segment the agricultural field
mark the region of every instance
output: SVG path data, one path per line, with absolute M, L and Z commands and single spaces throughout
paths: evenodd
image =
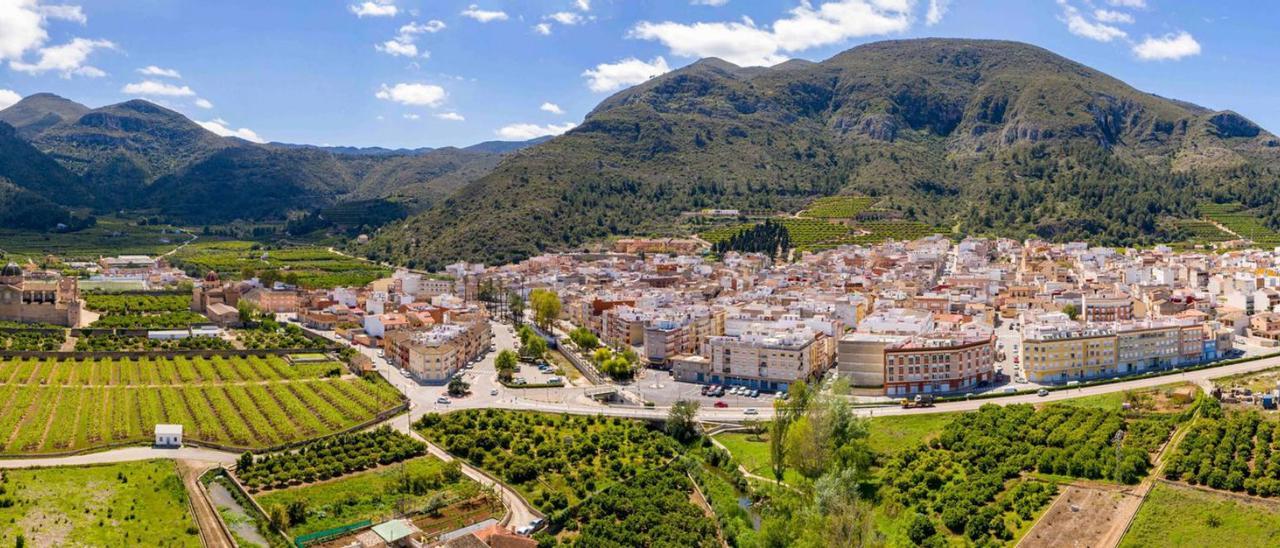
M 1248 389 L 1255 393 L 1270 391 L 1280 387 L 1280 368 L 1274 368 L 1250 373 L 1240 374 L 1214 379 L 1214 383 L 1225 392 L 1229 392 L 1232 388 Z
M 1186 231 L 1190 234 L 1188 241 L 1195 243 L 1211 243 L 1227 241 L 1236 238 L 1233 235 L 1223 231 L 1214 224 L 1208 221 L 1203 220 L 1182 219 L 1175 221 L 1176 227 Z
M 235 349 L 229 341 L 218 337 L 204 336 L 196 336 L 179 339 L 155 339 L 137 336 L 103 335 L 96 335 L 89 336 L 83 336 L 76 339 L 74 351 L 145 351 Z
M 427 414 L 414 425 L 424 437 L 437 443 L 452 454 L 494 474 L 516 489 L 543 512 L 549 514 L 574 506 L 591 495 L 638 474 L 660 467 L 677 454 L 679 445 L 675 440 L 660 431 L 642 423 L 621 419 L 590 416 L 571 416 L 487 409 L 459 411 L 443 415 Z
M 402 396 L 382 380 L 332 376 L 343 371 L 332 362 L 291 364 L 276 356 L 235 356 L 84 360 L 0 359 L 0 454 L 33 454 L 63 452 L 150 441 L 155 423 L 183 423 L 187 439 L 247 448 L 270 447 L 314 438 L 353 427 L 400 403 Z
M 0 331 L 0 350 L 19 351 L 57 351 L 66 339 L 66 331 L 60 328 L 51 329 L 25 329 Z
M 394 517 L 402 499 L 407 510 L 437 509 L 482 495 L 481 486 L 464 476 L 457 464 L 447 464 L 434 457 L 424 456 L 405 461 L 399 465 L 361 472 L 334 480 L 260 494 L 253 496 L 271 517 L 274 513 L 290 536 L 295 537 L 367 520 L 380 521 Z
M 1280 504 L 1252 500 L 1165 483 L 1157 483 L 1141 506 L 1135 519 L 1119 545 L 1124 548 L 1142 548 L 1154 546 L 1173 548 L 1209 546 L 1274 546 L 1280 538 Z
M 94 466 L 4 470 L 0 475 L 0 542 L 6 546 L 108 546 L 135 546 L 200 547 L 201 541 L 195 521 L 188 511 L 187 494 L 173 462 L 169 459 Z
M 860 222 L 851 226 L 816 218 L 778 218 L 774 220 L 787 228 L 791 246 L 800 251 L 814 251 L 836 247 L 840 245 L 869 245 L 891 240 L 912 240 L 938 233 L 946 233 L 947 230 L 914 221 L 894 220 L 880 220 Z M 754 227 L 757 222 L 719 227 L 700 233 L 699 237 L 713 244 L 725 240 L 742 231 Z
M 209 320 L 205 316 L 191 311 L 184 310 L 177 312 L 164 312 L 152 314 L 133 313 L 123 314 L 109 314 L 101 316 L 89 326 L 93 328 L 158 329 L 185 328 L 192 325 L 208 324 Z
M 556 538 L 555 546 L 676 546 L 692 548 L 713 548 L 719 546 L 715 523 L 706 517 L 702 509 L 689 501 L 693 490 L 690 479 L 677 469 L 659 468 L 640 472 L 631 478 L 611 485 L 582 503 L 569 509 L 562 519 L 573 524 L 572 531 L 565 532 Z
M 272 277 L 310 289 L 344 286 L 361 286 L 390 274 L 389 270 L 369 262 L 344 256 L 320 247 L 300 247 L 277 249 L 265 249 L 258 243 L 231 241 L 192 244 L 172 257 L 172 263 L 192 274 L 202 276 L 207 271 L 215 271 L 225 278 L 237 278 L 247 273 L 267 279 Z
M 802 217 L 840 219 L 852 219 L 872 206 L 876 202 L 874 198 L 862 196 L 832 196 L 820 198 L 814 201 L 803 211 L 798 214 Z
M 1202 216 L 1211 221 L 1219 223 L 1240 236 L 1261 245 L 1275 245 L 1280 244 L 1280 234 L 1266 226 L 1258 217 L 1244 210 L 1243 205 L 1234 203 L 1228 204 L 1205 203 L 1200 205 L 1200 212 Z
M 243 347 L 249 349 L 304 349 L 327 348 L 336 346 L 330 341 L 312 339 L 306 336 L 301 328 L 294 324 L 280 324 L 271 319 L 261 323 L 255 328 L 233 330 L 233 334 Z
M 87 307 L 91 310 L 110 315 L 142 314 L 187 311 L 192 301 L 191 293 L 158 294 L 120 293 L 87 293 L 82 296 Z
M 37 261 L 48 255 L 55 255 L 65 260 L 96 260 L 102 256 L 130 254 L 156 255 L 170 251 L 192 237 L 169 226 L 139 225 L 133 221 L 110 217 L 99 217 L 96 226 L 73 232 L 43 232 L 0 228 L 0 259 L 15 260 L 30 258 Z
M 339 435 L 303 445 L 295 451 L 265 456 L 243 455 L 237 464 L 236 476 L 252 492 L 267 489 L 281 489 L 300 484 L 326 480 L 343 475 L 405 460 L 426 454 L 426 444 L 383 425 L 376 430 Z
M 1212 406 L 1205 405 L 1205 415 L 1194 421 L 1172 456 L 1168 458 L 1164 471 L 1165 478 L 1222 490 L 1241 492 L 1264 497 L 1280 497 L 1280 422 L 1273 418 L 1265 418 L 1256 411 L 1233 411 L 1223 414 L 1214 401 Z

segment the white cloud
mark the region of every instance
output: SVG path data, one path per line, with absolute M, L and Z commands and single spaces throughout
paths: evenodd
M 650 78 L 667 72 L 671 69 L 663 57 L 658 57 L 648 62 L 632 57 L 611 64 L 605 63 L 599 64 L 595 68 L 584 71 L 581 75 L 588 79 L 588 88 L 596 92 L 607 92 L 644 82 Z
M 552 28 L 551 24 L 547 23 L 540 23 L 533 26 L 533 30 L 537 33 L 544 36 L 552 34 Z
M 87 19 L 80 6 L 68 5 L 43 5 L 38 7 L 39 13 L 46 18 L 66 20 L 82 24 L 87 23 Z M 23 3 L 21 0 L 17 3 Z
M 1177 60 L 1190 56 L 1198 55 L 1201 51 L 1201 46 L 1189 33 L 1182 31 L 1177 33 L 1172 33 L 1159 37 L 1148 37 L 1143 41 L 1133 47 L 1133 51 L 1140 60 Z
M 563 109 L 558 105 L 554 103 L 549 102 L 545 102 L 540 106 L 540 110 L 551 113 L 556 115 L 560 115 L 564 114 Z
M 196 95 L 195 91 L 186 85 L 181 86 L 152 80 L 143 80 L 145 81 L 125 85 L 121 90 L 122 93 L 133 95 L 174 97 L 188 97 Z
M 217 118 L 210 121 L 197 121 L 195 122 L 207 130 L 217 135 L 225 137 L 237 137 L 249 141 L 257 143 L 265 143 L 266 141 L 251 129 L 247 128 L 232 129 L 226 120 Z
M 22 96 L 16 92 L 8 89 L 0 89 L 0 110 L 6 109 L 21 100 Z
M 504 21 L 508 19 L 508 15 L 504 11 L 496 10 L 483 10 L 477 4 L 472 4 L 465 10 L 461 12 L 461 15 L 468 17 L 480 22 L 485 23 L 496 21 Z
M 550 124 L 546 125 L 541 125 L 526 123 L 518 123 L 505 126 L 494 132 L 503 139 L 508 140 L 523 141 L 549 135 L 559 135 L 573 128 L 576 124 L 568 121 L 567 123 L 559 125 Z
M 590 11 L 591 7 L 590 0 L 576 0 L 575 4 L 576 8 L 582 11 Z
M 1093 13 L 1094 19 L 1102 23 L 1125 24 L 1131 24 L 1135 21 L 1132 15 L 1124 12 L 1102 9 L 1096 9 Z
M 162 68 L 154 65 L 150 65 L 145 67 L 137 69 L 138 73 L 149 76 L 155 76 L 179 79 L 182 77 L 179 72 L 173 69 Z
M 402 115 L 404 119 L 411 120 L 416 120 L 420 119 L 420 115 L 412 113 L 410 113 Z
M 760 27 L 747 17 L 740 22 L 700 22 L 689 24 L 670 22 L 639 22 L 629 33 L 629 37 L 662 42 L 673 54 L 685 57 L 719 57 L 735 64 L 748 66 L 773 65 L 789 59 L 786 54 L 840 43 L 851 38 L 895 33 L 907 30 L 911 26 L 914 0 L 831 0 L 816 7 L 807 1 L 789 11 L 787 16 L 774 22 L 771 27 Z
M 723 6 L 727 4 L 729 0 L 691 0 L 689 4 L 696 5 L 718 7 Z
M 75 75 L 91 77 L 100 77 L 106 75 L 101 69 L 83 64 L 96 49 L 115 49 L 115 44 L 106 40 L 94 40 L 82 38 L 74 38 L 68 43 L 56 46 L 44 47 L 39 50 L 39 59 L 34 63 L 28 63 L 15 59 L 10 61 L 10 67 L 18 71 L 36 74 L 52 71 L 58 71 L 65 78 Z
M 202 98 L 197 98 L 194 103 L 198 107 L 204 109 L 211 109 L 215 106 L 211 102 L 206 99 Z
M 1142 9 L 1147 7 L 1146 0 L 1108 0 L 1107 3 L 1113 6 L 1121 7 Z
M 44 44 L 48 37 L 45 27 L 45 18 L 36 8 L 35 2 L 31 0 L 12 1 L 0 2 L 0 60 L 20 60 L 25 53 Z
M 436 118 L 449 121 L 465 121 L 465 117 L 459 113 L 453 112 L 446 112 L 444 113 L 439 113 L 434 115 Z
M 349 7 L 350 11 L 361 18 L 366 17 L 391 17 L 397 15 L 399 11 L 395 4 L 395 0 L 371 0 L 356 4 L 351 4 Z
M 446 24 L 442 21 L 438 20 L 431 20 L 424 23 L 411 22 L 400 27 L 398 32 L 400 36 L 412 36 L 424 33 L 436 33 L 446 28 Z
M 374 95 L 379 99 L 387 100 L 410 106 L 419 106 L 436 107 L 443 103 L 447 96 L 446 91 L 442 87 L 429 84 L 420 84 L 398 83 L 393 86 L 382 85 L 380 90 Z
M 376 50 L 394 56 L 417 57 L 419 53 L 418 49 L 414 43 L 410 42 L 403 42 L 397 39 L 393 39 L 374 46 Z
M 1080 11 L 1065 0 L 1057 0 L 1063 11 L 1060 20 L 1067 24 L 1069 32 L 1075 35 L 1102 42 L 1109 42 L 1115 39 L 1122 39 L 1127 38 L 1127 33 L 1116 27 L 1106 24 L 1089 20 Z
M 926 25 L 932 26 L 938 24 L 946 13 L 949 7 L 950 0 L 930 0 L 926 16 Z
M 544 19 L 549 19 L 564 25 L 575 25 L 584 21 L 584 17 L 576 13 L 565 11 L 567 12 L 559 12 L 544 16 Z

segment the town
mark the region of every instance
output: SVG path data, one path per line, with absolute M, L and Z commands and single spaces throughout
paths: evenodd
M 508 265 L 451 264 L 438 273 L 393 268 L 363 286 L 302 287 L 288 263 L 271 263 L 291 253 L 312 262 L 328 252 L 300 250 L 243 251 L 246 263 L 285 264 L 282 270 L 200 271 L 192 257 L 113 256 L 43 270 L 34 262 L 7 264 L 0 273 L 0 318 L 5 328 L 5 368 L 66 384 L 66 368 L 38 369 L 36 363 L 70 358 L 103 365 L 83 383 L 108 389 L 79 405 L 137 406 L 145 418 L 99 431 L 61 397 L 24 396 L 31 409 L 6 415 L 17 430 L 5 453 L 54 456 L 145 435 L 153 425 L 155 447 L 262 448 L 264 442 L 306 447 L 315 434 L 392 425 L 380 434 L 412 448 L 421 432 L 437 451 L 468 452 L 450 437 L 433 438 L 439 419 L 495 409 L 665 421 L 686 407 L 703 423 L 752 424 L 785 420 L 796 389 L 859 406 L 854 414 L 883 421 L 952 416 L 988 401 L 1011 405 L 1126 393 L 1126 409 L 1150 398 L 1189 403 L 1192 391 L 1210 392 L 1227 405 L 1275 413 L 1280 383 L 1267 384 L 1280 336 L 1280 254 L 1254 249 L 1116 249 L 1075 243 L 927 236 L 919 239 L 806 251 L 785 262 L 768 253 L 712 252 L 698 239 L 622 239 L 590 252 L 545 254 Z M 336 519 L 306 526 L 305 507 L 283 517 L 262 509 L 261 525 L 236 533 L 262 537 L 284 530 L 306 544 L 407 541 L 445 544 L 461 536 L 517 542 L 542 529 L 559 504 L 554 497 L 528 502 L 529 490 L 497 484 L 488 473 L 465 466 L 456 509 L 476 518 L 458 522 L 427 515 L 374 513 L 389 521 L 350 527 Z M 219 493 L 243 490 L 234 511 L 252 515 L 253 500 L 278 489 L 284 501 L 311 488 L 257 479 L 256 462 L 242 457 L 214 483 Z M 148 382 L 173 383 L 155 404 L 134 400 L 113 386 Z M 717 445 L 741 452 L 750 438 L 737 433 L 716 435 Z M 240 394 L 237 380 L 263 379 L 265 391 Z M 498 490 L 485 502 L 467 482 Z M 131 359 L 151 364 L 159 373 L 124 367 Z M 193 394 L 188 387 L 216 383 L 213 394 Z M 65 436 L 46 430 L 66 422 Z M 325 376 L 329 382 L 288 380 Z M 47 413 L 52 423 L 30 421 Z

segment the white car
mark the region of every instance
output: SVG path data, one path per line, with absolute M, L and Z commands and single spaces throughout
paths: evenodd
M 490 396 L 497 396 L 499 392 L 498 391 L 496 388 L 490 390 Z
M 749 415 L 757 415 L 758 411 L 754 408 L 749 408 L 744 411 L 744 414 Z
M 439 404 L 449 404 L 452 402 L 451 401 L 448 397 L 442 396 L 435 401 Z
M 525 525 L 527 526 L 522 526 L 516 529 L 515 534 L 522 536 L 528 536 L 533 530 L 533 526 Z

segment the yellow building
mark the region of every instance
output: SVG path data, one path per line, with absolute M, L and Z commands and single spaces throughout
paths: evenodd
M 1028 327 L 1024 332 L 1020 349 L 1021 364 L 1029 381 L 1039 383 L 1065 382 L 1115 374 L 1117 341 L 1114 331 L 1107 329 L 1070 326 L 1041 325 Z

